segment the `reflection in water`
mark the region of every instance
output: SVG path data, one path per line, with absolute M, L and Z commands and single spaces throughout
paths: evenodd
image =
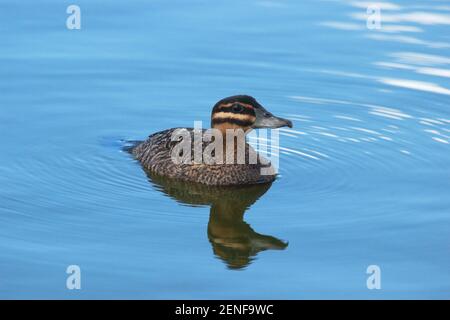
M 177 201 L 191 205 L 207 205 L 211 206 L 207 232 L 209 240 L 212 246 L 214 254 L 222 259 L 230 269 L 240 269 L 249 265 L 257 254 L 262 251 L 271 249 L 284 250 L 288 244 L 274 237 L 257 233 L 244 220 L 245 211 L 261 197 L 270 188 L 272 184 L 265 184 L 235 187 L 212 187 L 199 184 L 183 182 L 163 177 L 147 172 L 148 176 L 156 188 Z

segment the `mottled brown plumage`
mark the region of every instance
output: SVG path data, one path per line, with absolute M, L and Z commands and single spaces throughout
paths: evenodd
M 275 174 L 261 176 L 261 167 L 268 167 L 268 165 L 263 165 L 260 160 L 255 164 L 177 164 L 172 161 L 171 156 L 174 144 L 171 140 L 172 134 L 178 128 L 173 128 L 153 134 L 144 142 L 133 149 L 133 155 L 140 161 L 144 168 L 157 174 L 184 181 L 196 182 L 209 185 L 240 185 L 270 182 L 275 179 Z M 246 143 L 246 159 L 251 146 Z M 193 128 L 186 128 L 191 134 L 193 136 Z M 191 159 L 193 160 L 194 151 L 192 146 Z M 208 143 L 202 143 L 203 151 Z
M 245 185 L 272 182 L 276 177 L 274 169 L 271 174 L 261 175 L 261 168 L 271 169 L 271 165 L 259 157 L 257 162 L 253 164 L 249 163 L 248 158 L 250 152 L 255 152 L 246 142 L 245 147 L 246 160 L 244 164 L 237 164 L 175 163 L 172 159 L 172 150 L 179 141 L 171 141 L 174 131 L 181 128 L 174 128 L 152 134 L 147 140 L 139 144 L 130 151 L 145 169 L 156 174 L 183 181 L 195 182 L 208 185 Z M 221 130 L 224 134 L 226 129 L 235 129 L 239 128 L 247 131 L 252 128 L 275 128 L 283 126 L 292 126 L 291 121 L 273 116 L 263 108 L 254 98 L 247 96 L 233 96 L 220 101 L 214 106 L 211 118 L 212 127 Z M 194 128 L 185 128 L 191 135 L 192 141 L 194 141 Z M 192 142 L 191 149 L 192 161 L 194 156 L 194 145 Z M 210 143 L 205 141 L 202 145 L 202 151 Z

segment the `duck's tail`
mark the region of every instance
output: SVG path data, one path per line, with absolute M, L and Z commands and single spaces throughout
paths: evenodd
M 122 149 L 123 151 L 131 154 L 136 147 L 144 141 L 134 140 L 122 140 Z

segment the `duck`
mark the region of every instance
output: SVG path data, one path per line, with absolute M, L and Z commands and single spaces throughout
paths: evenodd
M 129 150 L 147 172 L 172 179 L 212 186 L 250 185 L 273 182 L 276 178 L 277 174 L 268 160 L 259 155 L 256 162 L 235 163 L 221 162 L 217 161 L 212 163 L 201 163 L 194 161 L 173 161 L 173 151 L 177 144 L 181 142 L 179 138 L 174 140 L 173 136 L 182 131 L 194 140 L 196 130 L 192 128 L 184 128 L 178 127 L 157 132 L 149 136 L 147 140 L 138 143 Z M 223 148 L 226 149 L 225 137 L 228 131 L 241 129 L 245 136 L 245 159 L 248 159 L 250 154 L 255 151 L 246 141 L 247 134 L 254 129 L 266 128 L 273 129 L 284 127 L 293 128 L 290 120 L 275 116 L 264 108 L 256 99 L 248 95 L 234 95 L 220 100 L 213 106 L 211 116 L 211 128 L 222 135 L 224 144 Z M 193 142 L 190 146 L 192 152 L 188 160 L 195 160 L 192 155 L 195 151 Z M 201 150 L 205 151 L 208 145 L 205 141 L 201 141 Z M 235 144 L 233 153 L 237 154 L 237 144 Z M 201 129 L 202 134 L 206 134 L 207 129 Z M 262 174 L 263 169 L 267 170 Z

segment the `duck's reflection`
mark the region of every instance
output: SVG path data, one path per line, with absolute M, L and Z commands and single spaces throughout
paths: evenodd
M 240 269 L 249 265 L 259 252 L 271 249 L 282 250 L 286 248 L 288 244 L 272 236 L 260 234 L 254 231 L 249 224 L 244 221 L 244 217 L 245 211 L 261 197 L 271 186 L 271 184 L 266 184 L 237 187 L 214 187 L 176 181 L 152 174 L 147 172 L 150 179 L 157 189 L 174 199 L 183 203 L 191 205 L 210 205 L 210 213 L 207 233 L 215 255 L 221 258 L 227 265 L 230 269 Z

